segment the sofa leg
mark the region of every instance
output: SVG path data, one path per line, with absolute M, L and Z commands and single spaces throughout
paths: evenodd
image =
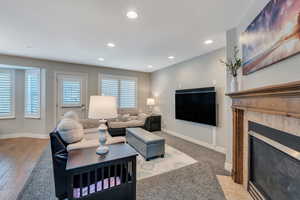
M 164 158 L 165 157 L 164 153 L 162 156 L 161 154 L 161 158 Z

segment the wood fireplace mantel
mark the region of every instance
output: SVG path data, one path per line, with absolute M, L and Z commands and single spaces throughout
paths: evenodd
M 278 115 L 300 119 L 300 81 L 276 85 L 241 91 L 240 92 L 225 94 L 232 98 L 233 120 L 233 164 L 232 175 L 233 179 L 236 183 L 243 184 L 243 152 L 244 146 L 243 142 L 244 134 L 244 112 L 250 111 L 255 112 L 264 113 L 274 115 Z

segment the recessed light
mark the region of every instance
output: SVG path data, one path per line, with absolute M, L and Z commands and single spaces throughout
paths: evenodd
M 104 58 L 98 58 L 99 61 L 104 61 Z
M 176 58 L 173 56 L 170 56 L 167 58 L 171 60 L 174 59 Z
M 138 17 L 138 16 L 137 12 L 133 11 L 128 11 L 127 14 L 126 14 L 129 19 L 137 19 Z
M 107 43 L 107 46 L 110 47 L 115 47 L 115 44 L 113 43 Z
M 208 44 L 212 44 L 213 42 L 213 40 L 207 40 L 203 43 Z
M 148 65 L 148 68 L 153 68 L 153 66 L 152 65 Z

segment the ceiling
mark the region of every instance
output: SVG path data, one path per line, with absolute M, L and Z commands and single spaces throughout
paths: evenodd
M 251 0 L 211 0 L 207 1 L 199 0 L 79 0 L 1 0 L 0 25 L 0 54 L 5 54 L 85 64 L 141 71 L 151 72 L 200 55 L 219 48 L 225 46 L 225 31 L 237 24 L 250 4 Z M 132 21 L 126 17 L 127 10 L 136 10 L 140 18 Z M 209 39 L 214 40 L 214 44 L 206 45 L 202 42 Z M 105 46 L 109 41 L 116 45 L 113 49 Z M 173 60 L 168 59 L 169 56 L 176 56 Z M 104 61 L 98 61 L 99 57 L 104 58 Z M 152 65 L 151 70 L 147 65 Z

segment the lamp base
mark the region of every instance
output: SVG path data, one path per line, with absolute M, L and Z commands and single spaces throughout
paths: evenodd
M 107 140 L 106 135 L 107 135 L 107 131 L 106 120 L 99 120 L 100 124 L 99 129 L 99 146 L 96 150 L 96 154 L 100 155 L 104 155 L 108 153 L 109 149 L 109 147 L 105 145 Z
M 108 153 L 109 149 L 109 147 L 107 146 L 99 146 L 96 150 L 96 154 L 100 155 L 104 155 Z

